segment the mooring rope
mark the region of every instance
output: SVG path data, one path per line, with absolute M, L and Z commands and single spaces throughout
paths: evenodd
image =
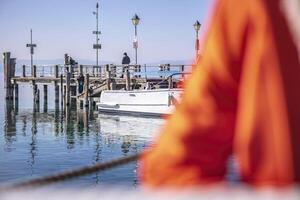
M 0 192 L 1 190 L 14 189 L 19 189 L 31 187 L 38 187 L 68 180 L 85 175 L 93 173 L 99 171 L 103 171 L 111 168 L 130 163 L 131 162 L 136 161 L 142 154 L 143 153 L 139 153 L 132 155 L 102 163 L 97 163 L 93 165 L 88 166 L 72 170 L 58 173 L 56 174 L 38 178 L 18 183 L 13 184 L 9 186 L 2 188 L 0 188 Z

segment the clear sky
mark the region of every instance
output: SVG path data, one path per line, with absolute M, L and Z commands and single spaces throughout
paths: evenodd
M 127 52 L 133 61 L 134 53 L 132 46 L 134 31 L 131 19 L 136 12 L 141 19 L 140 25 L 138 26 L 139 46 L 139 63 L 158 62 L 164 60 L 191 60 L 194 55 L 195 32 L 193 28 L 193 23 L 197 20 L 204 24 L 201 33 L 202 34 L 206 26 L 204 22 L 211 8 L 212 0 L 99 0 L 100 8 L 99 24 L 102 34 L 100 37 L 100 42 L 104 48 L 100 51 L 100 60 L 120 63 L 123 52 Z M 65 52 L 68 53 L 76 59 L 84 59 L 95 60 L 95 51 L 91 48 L 96 39 L 92 33 L 96 25 L 95 16 L 91 13 L 94 11 L 97 0 L 0 0 L 0 52 L 11 51 L 14 57 L 21 59 L 29 59 L 29 49 L 24 46 L 30 41 L 29 33 L 31 27 L 33 30 L 33 38 L 38 47 L 35 52 L 35 59 L 62 59 Z

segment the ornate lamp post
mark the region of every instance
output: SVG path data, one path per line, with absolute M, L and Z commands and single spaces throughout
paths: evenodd
M 199 31 L 201 27 L 201 25 L 199 21 L 197 20 L 194 25 L 194 28 L 196 32 L 196 40 L 195 45 L 196 55 L 196 59 L 197 59 L 199 52 Z
M 135 16 L 131 19 L 133 24 L 135 28 L 135 36 L 133 44 L 133 48 L 135 49 L 135 63 L 137 66 L 137 52 L 138 46 L 137 31 L 137 25 L 139 24 L 140 20 L 140 19 L 136 13 Z

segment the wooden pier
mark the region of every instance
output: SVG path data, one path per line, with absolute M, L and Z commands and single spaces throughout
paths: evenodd
M 91 108 L 95 107 L 95 103 L 99 98 L 102 90 L 124 90 L 143 89 L 166 88 L 173 88 L 177 86 L 183 76 L 186 69 L 193 67 L 190 65 L 172 65 L 166 64 L 157 66 L 125 65 L 115 65 L 111 64 L 105 65 L 71 65 L 67 63 L 63 65 L 45 65 L 41 66 L 33 65 L 32 67 L 24 65 L 16 70 L 16 59 L 11 57 L 11 53 L 7 52 L 3 54 L 4 62 L 4 76 L 5 98 L 17 103 L 19 98 L 19 85 L 23 84 L 32 85 L 33 99 L 34 105 L 39 105 L 40 99 L 40 90 L 37 85 L 43 85 L 44 104 L 48 105 L 48 97 L 49 85 L 54 85 L 55 104 L 58 109 L 60 104 L 61 109 L 70 107 L 74 105 L 78 108 Z M 173 71 L 178 72 L 178 77 L 172 76 L 167 76 L 162 72 L 170 72 Z M 157 76 L 150 76 L 148 72 L 156 72 Z

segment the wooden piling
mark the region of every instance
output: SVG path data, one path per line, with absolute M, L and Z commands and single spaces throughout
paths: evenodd
M 86 74 L 85 76 L 84 91 L 85 92 L 84 97 L 84 106 L 87 107 L 89 106 L 89 74 Z
M 64 104 L 63 104 L 65 109 L 66 105 L 66 84 L 64 84 L 63 89 L 63 94 Z
M 107 71 L 107 84 L 106 82 L 107 86 L 108 91 L 109 90 L 113 89 L 111 87 L 111 71 Z
M 56 65 L 55 66 L 54 74 L 55 78 L 59 78 L 59 67 L 60 66 Z
M 15 59 L 11 59 L 10 56 L 11 55 L 10 52 L 6 52 L 3 54 L 4 62 L 4 80 L 5 96 L 6 100 L 13 100 L 13 86 L 11 82 L 11 78 L 14 77 L 14 70 L 13 68 L 15 64 Z
M 169 89 L 173 89 L 173 81 L 171 76 L 169 77 L 168 78 L 168 87 Z
M 46 102 L 47 104 L 48 100 L 48 86 L 47 85 L 43 85 L 44 101 L 44 104 Z
M 71 74 L 72 73 L 68 72 L 66 78 L 66 98 L 65 96 L 66 100 L 66 105 L 67 107 L 70 106 L 70 98 L 71 100 L 70 95 L 71 95 L 70 88 Z
M 108 65 L 106 65 L 105 68 L 106 79 L 107 89 L 109 90 L 113 89 L 111 87 L 112 74 L 110 68 L 110 66 Z
M 111 90 L 116 90 L 116 83 L 115 79 L 111 79 L 111 81 L 110 86 Z
M 55 101 L 55 105 L 58 105 L 59 101 L 59 90 L 58 81 L 54 81 L 54 85 Z M 59 66 L 57 65 L 55 65 L 54 74 L 55 78 L 59 78 Z
M 34 106 L 33 104 L 34 110 L 35 112 L 39 112 L 40 106 L 40 90 L 38 89 L 36 84 L 35 83 L 34 87 L 36 91 L 34 95 Z
M 60 87 L 61 101 L 61 110 L 63 107 L 63 98 L 64 100 L 63 91 L 63 74 L 61 74 L 60 77 Z
M 78 75 L 83 74 L 83 65 L 78 65 L 78 72 L 80 74 Z
M 34 104 L 39 103 L 39 93 L 38 95 L 39 91 L 38 88 L 36 84 L 35 80 L 32 81 L 33 88 Z M 36 65 L 33 65 L 32 72 L 32 77 L 36 77 L 37 73 L 36 75 Z
M 37 94 L 36 92 L 37 97 L 36 100 L 37 98 L 37 103 L 41 102 L 40 101 L 40 89 L 37 89 Z
M 18 85 L 16 81 L 14 81 L 14 99 L 16 104 L 18 102 L 18 98 L 19 94 Z
M 22 68 L 22 77 L 26 77 L 26 65 L 23 65 Z
M 37 96 L 38 90 L 38 88 L 36 84 L 35 85 L 35 81 L 32 81 L 33 93 L 33 98 L 34 104 L 38 102 L 40 100 L 36 97 L 39 97 Z
M 33 65 L 33 70 L 32 75 L 33 77 L 37 77 L 36 65 Z
M 128 67 L 126 70 L 126 90 L 129 90 L 127 91 L 131 90 L 131 86 L 130 73 Z
M 185 66 L 183 64 L 181 67 L 181 72 L 183 73 L 185 70 Z M 182 78 L 184 79 L 184 74 L 182 74 Z
M 43 85 L 44 100 L 44 105 L 43 103 L 44 108 L 45 109 L 43 109 L 45 113 L 47 112 L 48 104 L 48 85 Z

